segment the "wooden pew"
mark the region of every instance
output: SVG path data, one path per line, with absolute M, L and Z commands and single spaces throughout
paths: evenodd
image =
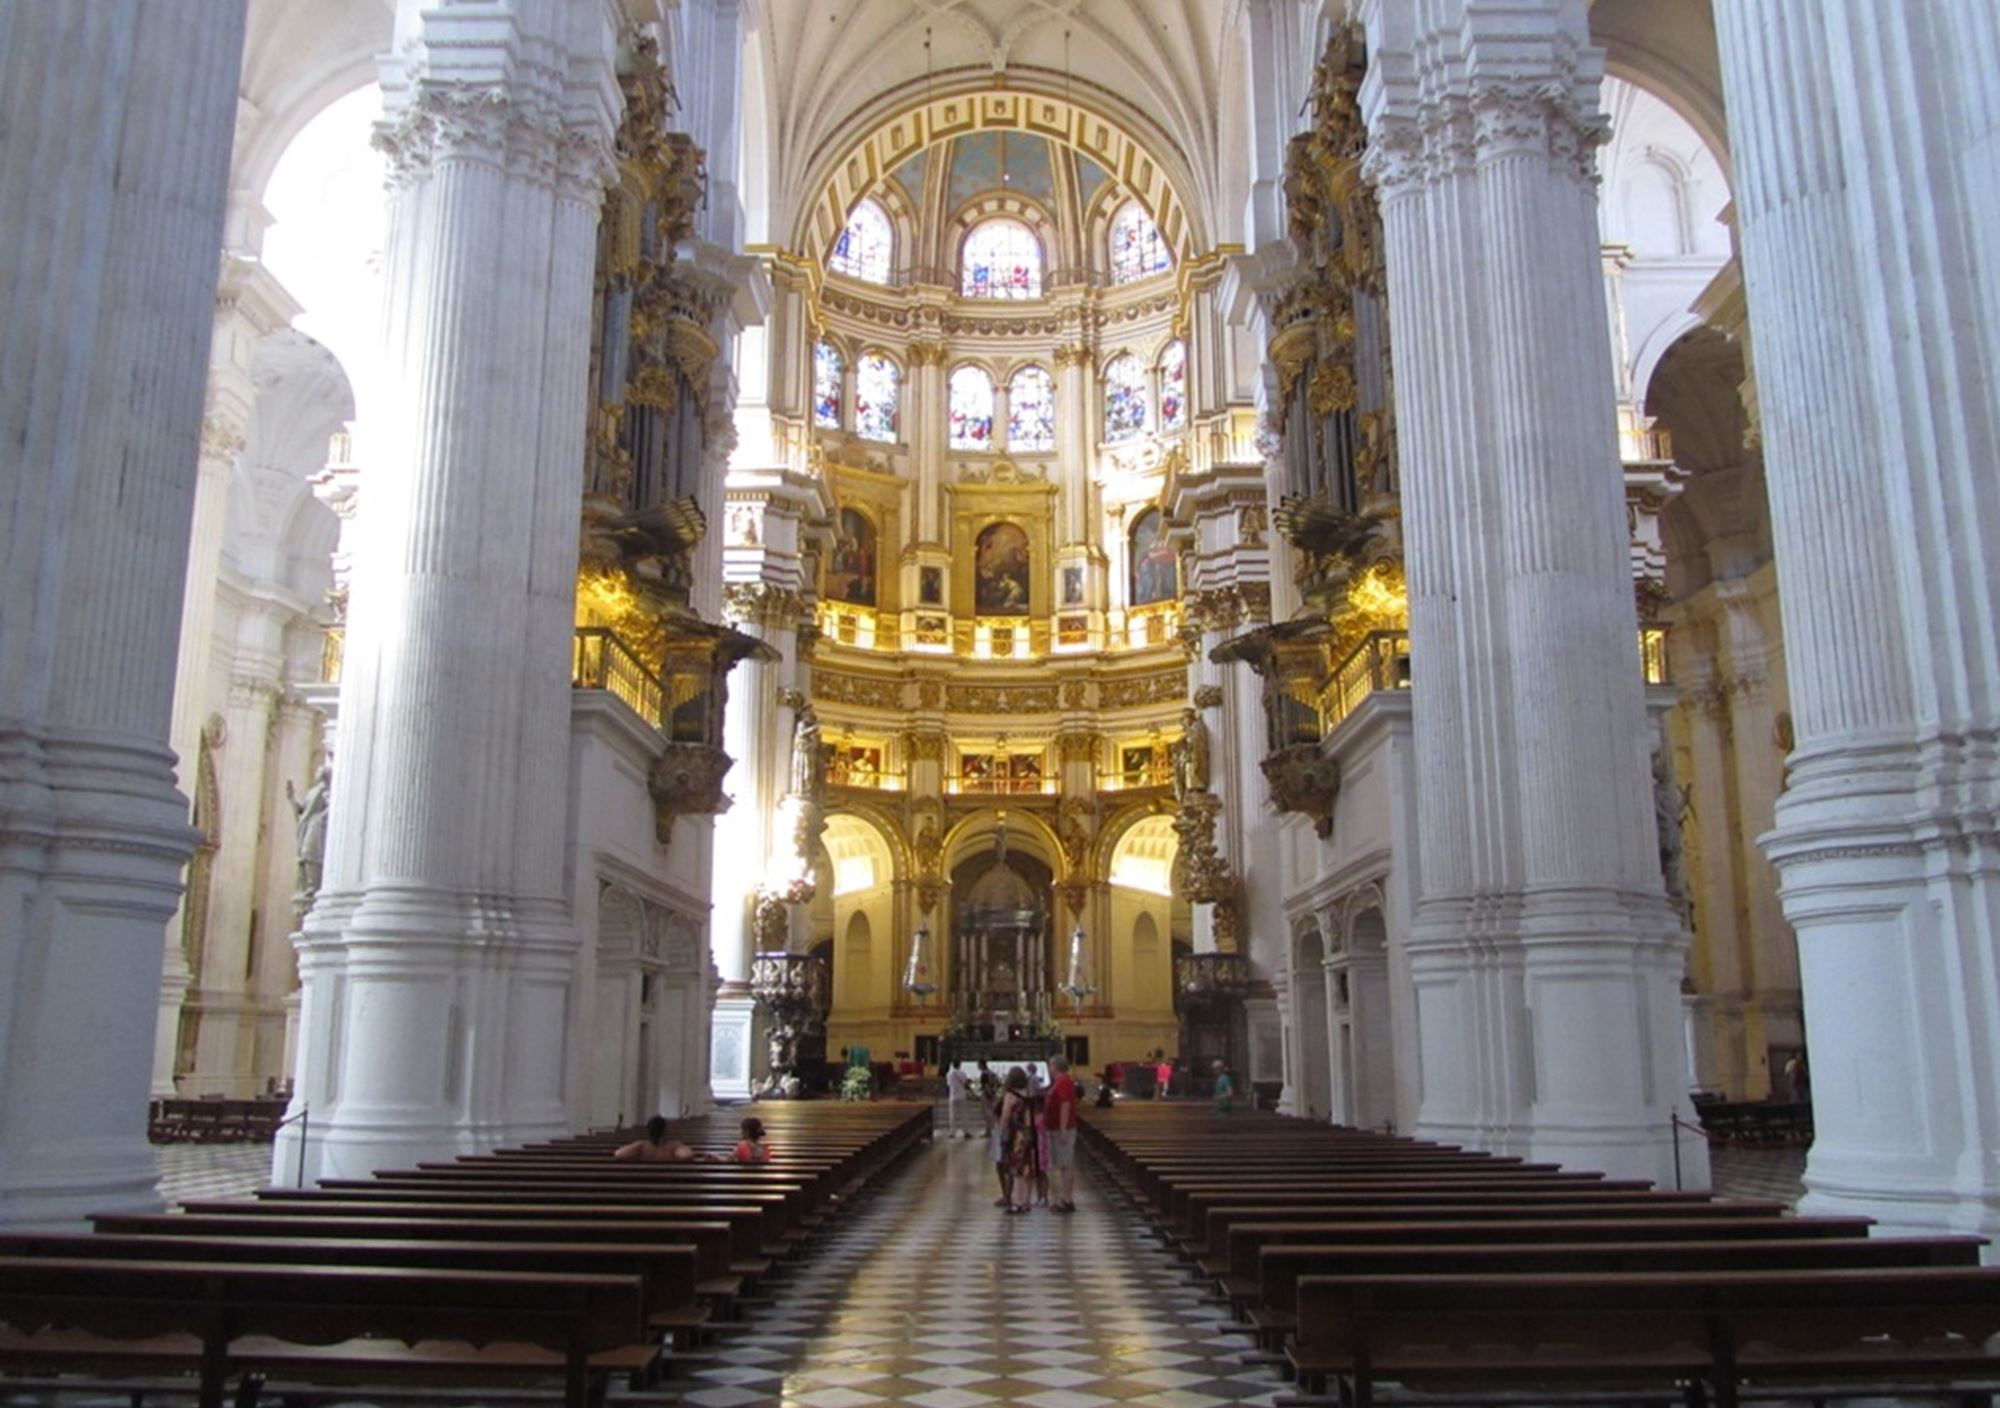
M 293 1219 L 315 1216 L 333 1220 L 377 1219 L 398 1220 L 466 1219 L 508 1222 L 593 1221 L 616 1222 L 723 1222 L 731 1229 L 731 1272 L 741 1275 L 760 1275 L 770 1270 L 770 1258 L 763 1253 L 762 1208 L 724 1205 L 567 1205 L 526 1202 L 513 1203 L 406 1200 L 307 1200 L 243 1200 L 193 1201 L 183 1204 L 186 1214 Z M 110 1230 L 110 1218 L 98 1224 Z
M 1681 1240 L 1782 1241 L 1813 1239 L 1857 1240 L 1868 1235 L 1870 1220 L 1856 1217 L 1702 1216 L 1580 1216 L 1573 1219 L 1513 1218 L 1453 1213 L 1437 1217 L 1391 1215 L 1371 1218 L 1352 1216 L 1343 1221 L 1266 1221 L 1247 1218 L 1226 1226 L 1227 1257 L 1209 1264 L 1227 1294 L 1255 1294 L 1264 1257 L 1272 1248 L 1314 1244 L 1397 1245 L 1551 1242 L 1596 1242 L 1657 1243 Z
M 1422 1237 L 1405 1228 L 1398 1243 L 1285 1244 L 1265 1246 L 1252 1292 L 1250 1318 L 1266 1348 L 1279 1348 L 1297 1327 L 1297 1286 L 1304 1277 L 1333 1275 L 1358 1277 L 1514 1274 L 1556 1275 L 1577 1272 L 1659 1272 L 1977 1266 L 1983 1239 L 1972 1237 L 1900 1238 L 1812 1238 L 1717 1240 L 1687 1238 L 1610 1241 L 1553 1238 L 1528 1242 L 1474 1242 Z
M 1749 1209 L 1738 1216 L 1774 1215 L 1776 1206 L 1749 1204 L 1721 1205 L 1702 1194 L 1595 1192 L 1584 1189 L 1560 1192 L 1490 1190 L 1466 1191 L 1453 1190 L 1441 1192 L 1404 1191 L 1241 1195 L 1222 1190 L 1190 1197 L 1183 1221 L 1172 1230 L 1188 1255 L 1198 1258 L 1227 1245 L 1210 1231 L 1212 1210 L 1249 1204 L 1249 1210 L 1301 1220 L 1323 1214 L 1333 1220 L 1352 1212 L 1388 1213 L 1398 1210 L 1457 1211 L 1464 1215 L 1510 1210 L 1517 1216 L 1528 1216 L 1538 1211 L 1572 1215 L 1597 1209 L 1601 1215 L 1624 1215 L 1631 1211 L 1679 1207 L 1706 1212 L 1722 1206 L 1739 1206 Z
M 247 1367 L 236 1347 L 247 1336 L 267 1336 L 286 1345 L 331 1346 L 367 1335 L 389 1335 L 404 1342 L 451 1341 L 475 1347 L 510 1341 L 543 1349 L 563 1379 L 566 1408 L 590 1408 L 593 1357 L 647 1345 L 642 1289 L 637 1277 L 423 1269 L 403 1267 L 247 1264 L 20 1256 L 0 1258 L 0 1322 L 14 1333 L 0 1343 L 0 1364 L 30 1368 L 93 1361 L 85 1336 L 113 1340 L 186 1335 L 194 1346 L 200 1408 L 223 1408 L 230 1371 Z
M 716 1303 L 739 1294 L 744 1278 L 732 1271 L 732 1228 L 725 1222 L 572 1219 L 520 1220 L 469 1217 L 344 1217 L 310 1213 L 293 1217 L 196 1212 L 171 1214 L 100 1214 L 92 1219 L 96 1232 L 112 1236 L 169 1239 L 307 1239 L 332 1243 L 393 1240 L 498 1246 L 550 1244 L 623 1248 L 684 1247 L 694 1252 L 696 1295 Z M 357 1257 L 336 1251 L 329 1259 L 349 1262 Z
M 1319 1392 L 1330 1376 L 1342 1376 L 1352 1408 L 1371 1408 L 1378 1383 L 1396 1381 L 1417 1390 L 1477 1387 L 1483 1393 L 1548 1389 L 1601 1390 L 1657 1399 L 1678 1397 L 1689 1381 L 1705 1386 L 1718 1408 L 1735 1408 L 1743 1391 L 1889 1395 L 1942 1388 L 1987 1393 L 2000 1373 L 2000 1267 L 1893 1268 L 1864 1269 L 1516 1275 L 1306 1276 L 1297 1283 L 1299 1331 L 1289 1356 L 1303 1387 Z
M 650 1327 L 669 1331 L 696 1324 L 698 1264 L 695 1246 L 675 1243 L 478 1242 L 453 1239 L 273 1237 L 204 1237 L 94 1233 L 0 1233 L 0 1257 L 85 1258 L 112 1261 L 196 1261 L 221 1264 L 313 1265 L 328 1264 L 618 1276 L 636 1279 L 642 1287 L 642 1308 Z

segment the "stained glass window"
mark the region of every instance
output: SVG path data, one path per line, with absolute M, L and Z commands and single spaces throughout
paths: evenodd
M 837 429 L 841 426 L 842 383 L 844 368 L 840 353 L 829 343 L 821 341 L 814 348 L 814 422 L 816 426 Z
M 977 367 L 961 366 L 952 373 L 949 384 L 949 405 L 950 415 L 949 444 L 952 449 L 985 451 L 992 448 L 994 405 L 994 390 L 990 375 Z
M 857 366 L 855 388 L 854 426 L 857 434 L 865 439 L 893 443 L 898 440 L 899 368 L 891 359 L 878 353 L 862 357 Z
M 1155 224 L 1142 207 L 1133 202 L 1123 207 L 1113 221 L 1110 232 L 1110 270 L 1113 284 L 1123 284 L 1171 269 L 1172 257 Z
M 1148 401 L 1145 372 L 1137 357 L 1127 354 L 1115 358 L 1106 366 L 1104 374 L 1104 438 L 1107 442 L 1121 440 L 1145 432 L 1148 416 Z
M 1185 344 L 1177 339 L 1167 346 L 1160 360 L 1160 425 L 1163 433 L 1185 429 L 1187 422 L 1187 364 Z
M 1008 438 L 1009 449 L 1021 452 L 1048 451 L 1054 449 L 1055 429 L 1054 386 L 1050 372 L 1040 366 L 1028 366 L 1017 372 L 1009 384 L 1009 415 Z
M 835 245 L 828 265 L 833 271 L 873 283 L 883 284 L 889 281 L 892 261 L 893 237 L 889 219 L 880 206 L 871 200 L 864 200 L 855 209 Z
M 969 297 L 1004 299 L 1039 298 L 1042 293 L 1042 249 L 1030 228 L 1015 220 L 995 219 L 979 224 L 966 239 L 962 253 L 962 293 Z

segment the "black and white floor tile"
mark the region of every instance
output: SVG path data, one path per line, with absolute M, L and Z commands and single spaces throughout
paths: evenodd
M 670 1387 L 686 1403 L 703 1408 L 846 1408 L 909 1404 L 921 1408 L 1090 1408 L 1127 1403 L 1170 1408 L 1272 1403 L 1282 1386 L 1273 1371 L 1240 1362 L 1248 1338 L 1225 1332 L 1226 1310 L 1209 1302 L 1131 1213 L 1079 1174 L 1078 1213 L 1007 1216 L 991 1205 L 997 1192 L 983 1141 L 942 1141 L 916 1158 L 783 1282 L 770 1304 L 754 1313 L 750 1332 L 728 1340 L 718 1362 L 681 1378 Z

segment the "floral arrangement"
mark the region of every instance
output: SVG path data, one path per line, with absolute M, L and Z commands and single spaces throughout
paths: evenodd
M 847 1101 L 867 1101 L 873 1098 L 873 1083 L 871 1071 L 866 1066 L 851 1066 L 845 1072 L 841 1082 L 840 1097 Z

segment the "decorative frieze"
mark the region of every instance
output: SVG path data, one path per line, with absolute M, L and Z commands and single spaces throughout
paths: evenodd
M 1175 702 L 1187 697 L 1187 674 L 1181 670 L 1172 670 L 1150 675 L 1104 680 L 1098 685 L 1099 708 L 1112 709 Z
M 974 684 L 952 684 L 946 688 L 946 707 L 957 712 L 980 714 L 1046 714 L 1058 711 L 1058 690 L 1056 686 L 1045 686 Z
M 814 670 L 812 682 L 813 697 L 824 702 L 876 709 L 897 710 L 903 708 L 903 683 L 899 679 L 842 674 L 823 668 Z

